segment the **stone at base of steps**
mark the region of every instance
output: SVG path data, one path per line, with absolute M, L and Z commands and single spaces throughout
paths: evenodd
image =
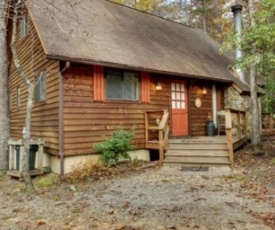
M 179 166 L 164 166 L 160 169 L 159 174 L 164 175 L 173 175 L 178 176 L 183 175 L 181 176 L 188 175 L 203 175 L 212 177 L 215 176 L 227 176 L 231 175 L 233 171 L 231 167 L 229 166 L 217 166 L 201 167 Z

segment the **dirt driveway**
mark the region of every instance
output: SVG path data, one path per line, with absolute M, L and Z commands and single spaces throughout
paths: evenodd
M 143 229 L 251 229 L 259 230 L 264 229 L 275 229 L 275 171 L 274 158 L 263 158 L 249 157 L 250 164 L 246 165 L 247 161 L 245 153 L 237 160 L 238 164 L 231 176 L 215 177 L 210 177 L 206 175 L 194 176 L 179 175 L 175 176 L 160 175 L 160 168 L 145 169 L 141 171 L 127 174 L 121 177 L 110 179 L 103 179 L 98 181 L 88 180 L 83 183 L 59 183 L 46 187 L 37 188 L 37 194 L 30 198 L 20 191 L 22 184 L 15 180 L 2 179 L 0 183 L 0 200 L 1 204 L 0 215 L 0 229 L 96 229 L 130 229 L 134 230 Z

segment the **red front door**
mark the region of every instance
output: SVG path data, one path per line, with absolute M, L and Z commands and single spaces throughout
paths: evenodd
M 171 85 L 171 94 L 172 114 L 172 135 L 175 136 L 184 136 L 188 135 L 188 114 L 187 91 L 186 82 L 184 81 L 178 81 L 176 82 L 172 82 Z

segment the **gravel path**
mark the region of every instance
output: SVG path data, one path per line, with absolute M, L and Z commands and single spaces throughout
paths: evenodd
M 254 217 L 256 213 L 275 213 L 274 198 L 274 192 L 265 193 L 263 199 L 259 199 L 257 195 L 262 193 L 260 189 L 254 186 L 247 188 L 242 181 L 238 181 L 241 174 L 237 173 L 230 177 L 185 176 L 169 176 L 161 175 L 159 169 L 152 169 L 136 174 L 130 174 L 121 178 L 76 184 L 63 184 L 53 187 L 38 189 L 38 194 L 32 197 L 28 197 L 19 191 L 22 184 L 14 180 L 8 180 L 0 182 L 0 200 L 1 204 L 0 221 L 0 230 L 13 229 L 120 229 L 239 229 L 259 230 L 272 228 L 265 225 L 263 221 Z

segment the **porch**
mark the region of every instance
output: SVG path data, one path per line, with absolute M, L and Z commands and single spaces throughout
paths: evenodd
M 245 144 L 247 141 L 247 135 L 246 114 L 244 111 L 231 109 L 226 109 L 224 114 L 225 116 L 225 129 L 224 135 L 208 136 L 197 136 L 178 138 L 169 138 L 169 114 L 167 110 L 163 111 L 149 111 L 145 112 L 146 145 L 146 149 L 159 149 L 160 163 L 164 165 L 177 166 L 193 166 L 197 167 L 210 166 L 219 166 L 228 165 L 233 166 L 234 162 L 234 150 Z M 155 124 L 157 119 L 161 117 L 159 124 Z

